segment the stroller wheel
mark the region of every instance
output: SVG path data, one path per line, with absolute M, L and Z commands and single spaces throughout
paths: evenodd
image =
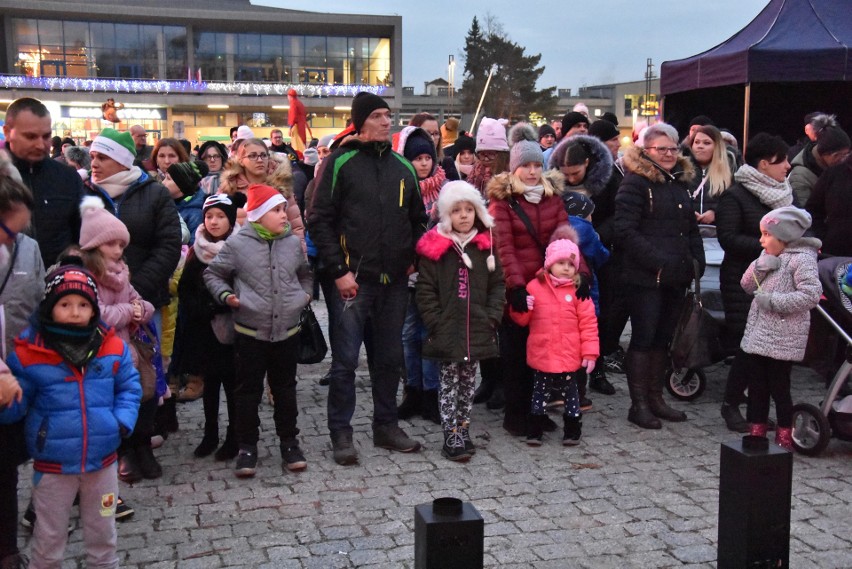
M 671 369 L 667 369 L 665 385 L 669 393 L 675 398 L 682 401 L 692 401 L 700 397 L 706 388 L 707 380 L 706 375 L 702 369 L 687 369 L 678 371 Z
M 828 419 L 817 406 L 810 404 L 795 404 L 793 408 L 793 427 L 792 436 L 794 448 L 803 455 L 816 456 L 822 452 L 828 444 L 831 436 L 831 430 Z

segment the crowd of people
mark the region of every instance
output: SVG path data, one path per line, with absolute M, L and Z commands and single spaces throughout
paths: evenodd
M 246 125 L 233 128 L 231 145 L 162 138 L 150 147 L 144 127 L 102 130 L 86 147 L 52 137 L 51 115 L 36 98 L 17 99 L 6 112 L 6 154 L 0 161 L 0 304 L 4 325 L 0 361 L 0 568 L 27 566 L 16 541 L 18 464 L 33 458 L 32 501 L 21 523 L 33 528 L 32 567 L 61 566 L 71 508 L 78 501 L 89 567 L 118 567 L 115 521 L 130 518 L 134 509 L 119 497 L 119 484 L 163 476 L 155 451 L 180 425 L 177 401 L 203 400 L 204 424 L 194 456 L 233 462 L 236 477 L 254 477 L 258 466 L 259 403 L 268 394 L 284 469 L 301 472 L 309 464 L 299 440 L 296 382 L 302 312 L 321 293 L 328 310 L 331 365 L 320 383 L 328 386 L 327 425 L 334 462 L 345 466 L 359 462 L 352 420 L 356 410 L 355 374 L 362 345 L 366 348 L 373 408 L 373 445 L 405 454 L 423 448 L 399 424 L 416 416 L 440 425 L 444 458 L 469 461 L 477 449 L 469 433 L 474 403 L 503 412 L 505 432 L 537 447 L 559 428 L 547 411 L 562 411 L 561 444 L 570 448 L 582 442 L 583 414 L 594 406 L 590 394 L 617 395 L 607 374 L 625 373 L 631 402 L 627 421 L 646 430 L 689 419 L 663 399 L 669 348 L 691 284 L 705 269 L 702 226 L 714 226 L 725 254 L 720 283 L 726 316 L 726 346 L 732 358 L 721 414 L 728 429 L 760 436 L 775 428 L 775 442 L 791 450 L 790 370 L 804 355 L 810 311 L 820 297 L 816 255 L 852 256 L 851 142 L 833 116 L 816 112 L 805 117 L 805 138 L 793 150 L 776 135 L 756 133 L 741 154 L 735 140 L 705 116 L 695 117 L 685 138 L 663 121 L 635 129 L 633 144 L 623 145 L 615 115 L 592 120 L 582 104 L 557 121 L 537 126 L 484 117 L 474 133 L 459 132 L 459 123 L 420 113 L 392 137 L 392 112 L 383 98 L 363 91 L 353 98 L 348 128 L 296 151 L 276 128 L 263 140 Z M 626 349 L 619 342 L 628 320 L 633 333 Z M 776 403 L 776 422 L 769 420 L 770 398 Z

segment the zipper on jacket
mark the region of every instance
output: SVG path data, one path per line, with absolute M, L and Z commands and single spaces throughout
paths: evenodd
M 86 409 L 86 400 L 83 382 L 86 367 L 78 369 L 71 368 L 74 375 L 68 379 L 76 382 L 78 386 L 80 401 L 82 436 L 81 468 L 81 472 L 85 472 L 86 468 L 88 439 L 88 425 Z
M 652 188 L 648 186 L 649 203 L 650 213 L 653 213 L 653 197 Z

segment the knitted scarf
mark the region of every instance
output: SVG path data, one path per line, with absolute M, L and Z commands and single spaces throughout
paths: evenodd
M 107 193 L 113 199 L 123 194 L 128 188 L 132 184 L 143 174 L 141 170 L 138 166 L 134 166 L 128 170 L 121 171 L 95 183 Z
M 98 285 L 113 291 L 120 292 L 130 285 L 130 273 L 127 265 L 123 260 L 117 261 L 105 261 L 105 271 L 104 275 L 97 279 Z
M 212 241 L 208 239 L 204 230 L 203 225 L 200 225 L 196 231 L 195 241 L 193 246 L 193 250 L 197 258 L 205 265 L 209 265 L 223 247 L 226 240 L 225 237 L 216 241 Z
M 419 181 L 421 196 L 428 213 L 430 213 L 432 204 L 437 201 L 440 190 L 446 181 L 446 176 L 442 166 L 437 166 L 433 171 L 432 175 Z
M 541 184 L 534 186 L 525 186 L 524 192 L 523 196 L 526 201 L 533 204 L 537 204 L 541 202 L 544 192 L 544 186 Z
M 780 182 L 764 174 L 747 164 L 743 164 L 737 171 L 734 176 L 735 180 L 741 184 L 763 204 L 773 210 L 782 207 L 787 206 L 792 204 L 793 199 L 791 186 L 786 178 Z
M 481 162 L 476 162 L 468 175 L 467 182 L 474 186 L 483 196 L 487 196 L 485 189 L 493 174 L 490 168 L 486 166 Z

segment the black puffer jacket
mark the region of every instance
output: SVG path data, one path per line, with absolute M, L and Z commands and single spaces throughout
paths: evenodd
M 840 164 L 826 169 L 815 185 L 806 206 L 813 218 L 812 232 L 822 241 L 822 252 L 834 256 L 852 257 L 852 156 Z
M 598 233 L 603 244 L 612 252 L 614 251 L 614 245 L 616 240 L 615 227 L 615 198 L 621 183 L 624 178 L 624 174 L 620 165 L 614 163 L 610 177 L 602 191 L 591 198 L 595 206 L 594 212 L 592 214 L 592 222 L 595 229 Z
M 425 231 L 427 218 L 416 175 L 411 164 L 400 155 L 392 151 L 389 143 L 368 142 L 350 140 L 342 144 L 339 149 L 327 158 L 323 173 L 314 194 L 309 224 L 311 238 L 316 246 L 320 260 L 330 276 L 336 279 L 350 271 L 358 274 L 358 280 L 368 280 L 374 282 L 390 282 L 408 279 L 405 272 L 415 262 L 415 244 Z
M 53 265 L 62 251 L 69 245 L 78 243 L 79 239 L 80 221 L 79 206 L 84 194 L 82 180 L 73 168 L 50 158 L 34 163 L 22 160 L 10 152 L 14 164 L 20 172 L 23 181 L 32 191 L 35 205 L 32 217 L 32 223 L 27 233 L 37 241 L 45 267 Z
M 624 155 L 626 174 L 616 197 L 615 227 L 618 250 L 622 256 L 624 270 L 621 276 L 625 285 L 654 288 L 658 286 L 687 287 L 694 275 L 692 260 L 698 261 L 702 275 L 705 263 L 703 244 L 693 212 L 692 203 L 686 188 L 695 173 L 688 159 L 680 157 L 672 173 L 665 173 L 654 165 L 639 148 L 631 148 Z
M 177 209 L 166 188 L 143 172 L 141 176 L 121 195 L 114 200 L 101 188 L 92 182 L 87 183 L 88 192 L 102 198 L 106 209 L 118 217 L 126 226 L 130 235 L 130 243 L 125 250 L 126 261 L 130 270 L 132 285 L 143 298 L 158 308 L 169 302 L 169 280 L 176 268 L 181 254 L 181 228 Z
M 725 253 L 720 270 L 720 286 L 728 334 L 731 341 L 736 340 L 737 346 L 742 336 L 753 297 L 745 292 L 740 285 L 741 278 L 748 267 L 761 253 L 762 248 L 759 242 L 760 234 L 760 219 L 771 210 L 741 184 L 737 182 L 721 194 L 716 210 L 716 223 L 718 240 Z

